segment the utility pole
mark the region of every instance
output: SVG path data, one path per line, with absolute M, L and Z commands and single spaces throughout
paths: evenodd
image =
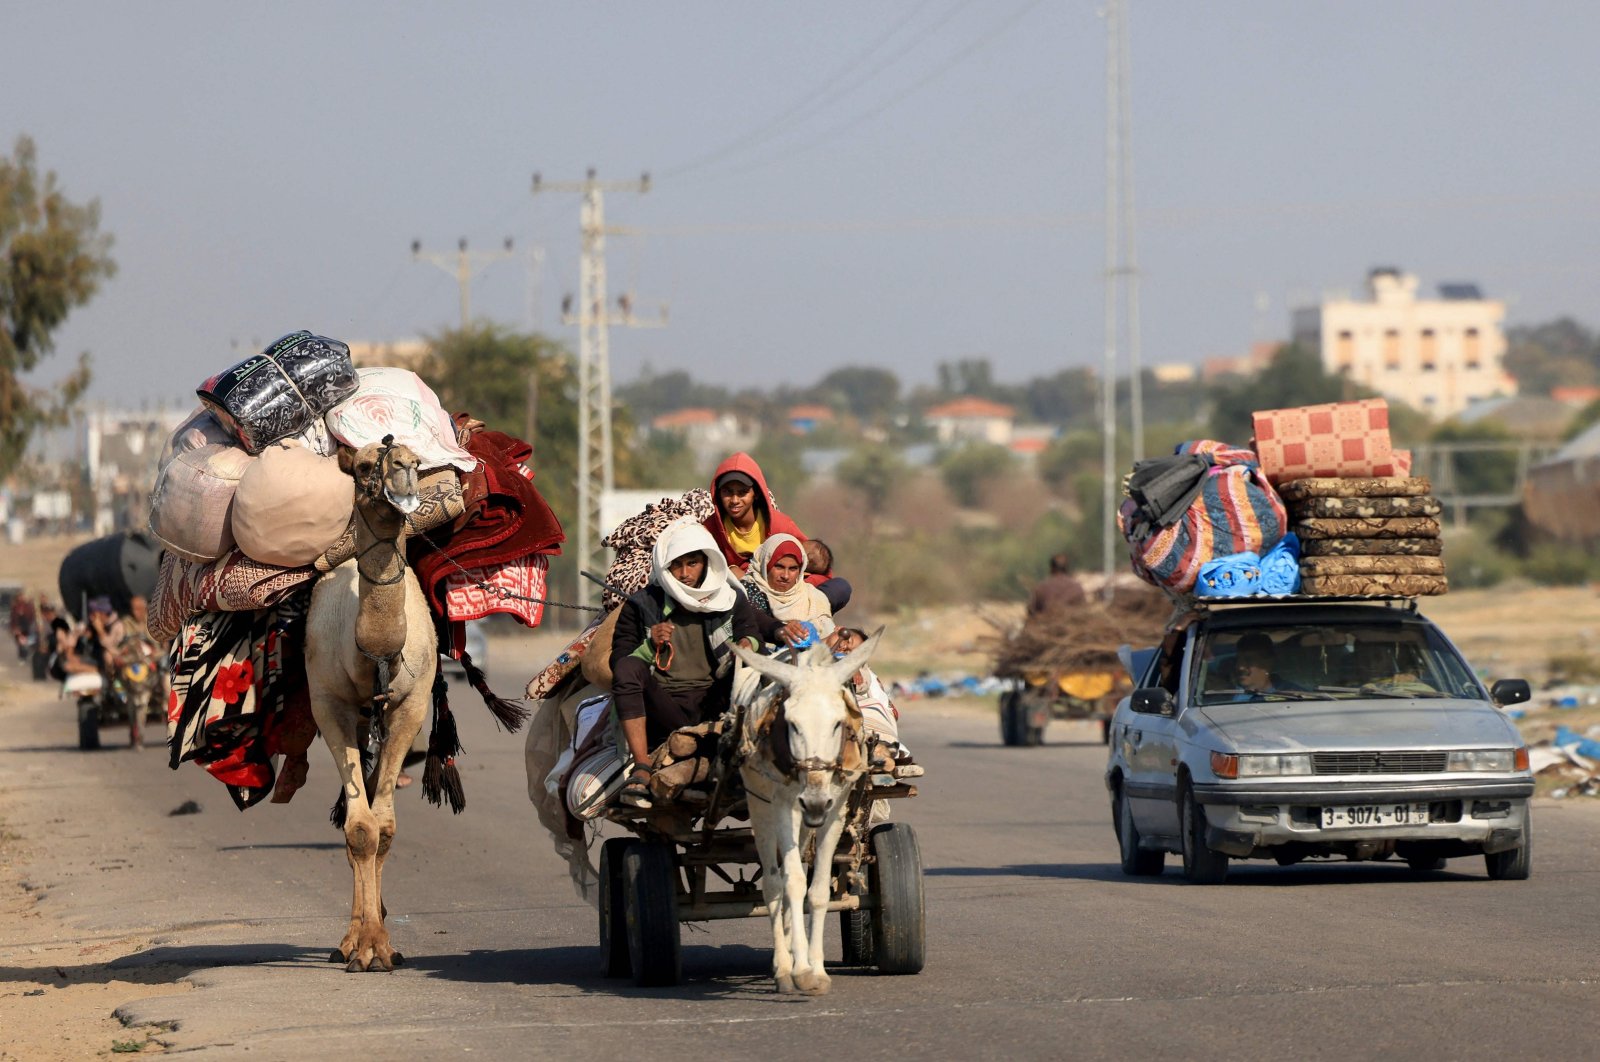
M 632 293 L 620 295 L 615 311 L 608 305 L 606 288 L 605 235 L 628 233 L 628 229 L 605 225 L 603 199 L 605 191 L 646 193 L 651 185 L 648 173 L 632 181 L 599 181 L 592 167 L 582 181 L 544 182 L 540 173 L 532 175 L 532 192 L 569 192 L 581 195 L 580 218 L 581 245 L 580 288 L 575 307 L 571 295 L 563 300 L 563 323 L 576 324 L 579 330 L 579 394 L 578 525 L 577 559 L 580 569 L 605 570 L 598 540 L 601 498 L 615 488 L 608 327 L 662 327 L 667 322 L 664 305 L 658 320 L 645 321 L 635 317 Z M 577 590 L 580 604 L 591 604 L 595 595 L 592 583 L 579 578 Z
M 424 252 L 420 240 L 413 240 L 411 246 L 414 261 L 425 261 L 456 277 L 459 288 L 461 328 L 464 332 L 469 329 L 471 322 L 470 291 L 472 277 L 485 266 L 513 256 L 513 240 L 509 236 L 504 239 L 503 249 L 495 251 L 468 251 L 468 240 L 463 236 L 458 242 L 458 249 L 456 253 Z
M 1105 231 L 1104 352 L 1102 394 L 1103 459 L 1104 467 L 1103 497 L 1104 513 L 1102 558 L 1106 597 L 1110 596 L 1115 557 L 1117 485 L 1120 478 L 1116 460 L 1116 380 L 1124 322 L 1118 310 L 1125 309 L 1130 378 L 1131 457 L 1136 462 L 1144 457 L 1138 286 L 1138 271 L 1135 254 L 1128 80 L 1129 48 L 1125 0 L 1108 0 L 1104 9 L 1107 22 L 1107 51 L 1105 153 Z

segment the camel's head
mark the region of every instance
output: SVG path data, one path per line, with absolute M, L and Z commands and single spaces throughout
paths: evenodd
M 834 659 L 823 646 L 810 649 L 794 664 L 761 655 L 736 645 L 734 651 L 746 666 L 780 683 L 786 689 L 781 718 L 773 723 L 785 727 L 779 739 L 787 742 L 793 777 L 805 777 L 806 785 L 800 797 L 802 820 L 807 827 L 818 828 L 839 795 L 829 783 L 830 775 L 845 768 L 845 743 L 852 738 L 848 720 L 852 705 L 842 687 L 854 673 L 868 663 L 885 629 L 880 626 L 862 645 L 842 659 Z
M 375 504 L 381 497 L 400 513 L 408 514 L 416 510 L 420 503 L 418 489 L 420 460 L 408 446 L 393 442 L 393 435 L 388 435 L 381 442 L 369 444 L 355 450 L 340 448 L 338 458 L 340 468 L 352 476 L 355 482 L 357 503 Z

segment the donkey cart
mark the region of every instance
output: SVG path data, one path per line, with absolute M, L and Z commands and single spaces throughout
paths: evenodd
M 602 971 L 608 977 L 630 977 L 641 986 L 672 986 L 681 980 L 680 923 L 771 915 L 762 895 L 762 867 L 753 830 L 748 826 L 749 811 L 735 751 L 744 711 L 735 708 L 728 716 L 702 782 L 673 801 L 647 809 L 613 805 L 603 815 L 633 835 L 605 840 L 600 855 L 598 916 Z M 924 894 L 920 848 L 914 831 L 907 823 L 872 822 L 875 801 L 916 796 L 916 788 L 890 773 L 865 773 L 848 792 L 844 831 L 833 858 L 828 910 L 839 912 L 843 964 L 891 974 L 916 974 L 924 966 Z M 808 878 L 815 853 L 815 837 L 804 847 Z

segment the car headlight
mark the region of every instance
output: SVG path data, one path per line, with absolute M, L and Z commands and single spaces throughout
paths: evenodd
M 1475 749 L 1473 750 L 1457 750 L 1449 753 L 1447 770 L 1454 772 L 1484 771 L 1491 772 L 1511 772 L 1514 768 L 1514 749 Z
M 1310 753 L 1297 753 L 1295 754 L 1243 754 L 1238 756 L 1238 777 L 1308 775 L 1313 774 Z

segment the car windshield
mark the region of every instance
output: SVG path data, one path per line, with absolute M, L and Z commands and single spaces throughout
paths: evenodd
M 1199 645 L 1192 677 L 1198 705 L 1244 702 L 1373 698 L 1456 698 L 1487 700 L 1484 690 L 1465 663 L 1429 623 L 1416 621 L 1393 623 L 1299 623 L 1208 631 Z

